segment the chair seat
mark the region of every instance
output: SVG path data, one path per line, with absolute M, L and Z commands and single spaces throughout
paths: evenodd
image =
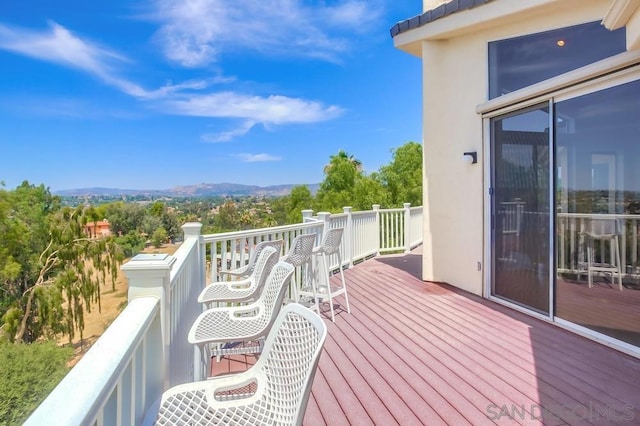
M 260 310 L 256 308 L 252 308 L 248 310 L 243 308 L 239 309 L 221 307 L 208 310 L 200 316 L 197 319 L 189 333 L 188 340 L 191 344 L 209 343 L 250 341 L 260 336 L 268 320 L 264 315 L 260 315 Z

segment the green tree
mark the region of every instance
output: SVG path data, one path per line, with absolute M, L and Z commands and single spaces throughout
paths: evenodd
M 369 176 L 361 176 L 357 179 L 352 192 L 352 199 L 351 206 L 356 210 L 370 210 L 374 204 L 378 204 L 382 206 L 387 206 L 389 203 L 389 193 L 380 181 L 377 173 L 374 173 Z
M 166 241 L 168 237 L 168 234 L 166 230 L 161 226 L 160 226 L 153 232 L 152 237 L 152 244 L 157 248 L 161 247 Z
M 58 200 L 42 185 L 36 187 L 25 182 L 14 191 L 1 193 L 0 200 L 10 200 L 10 209 L 6 210 L 6 205 L 0 209 L 0 225 L 8 227 L 7 232 L 0 241 L 0 250 L 6 257 L 0 266 L 4 299 L 2 315 L 3 323 L 2 329 L 10 340 L 21 341 L 33 341 L 43 335 L 65 333 L 72 339 L 76 327 L 82 333 L 85 310 L 90 311 L 92 304 L 100 302 L 100 287 L 110 278 L 114 281 L 123 255 L 112 238 L 90 239 L 85 232 L 85 225 L 95 219 L 95 213 L 81 206 L 74 209 L 68 207 L 60 208 Z
M 286 212 L 286 219 L 287 223 L 300 223 L 302 220 L 302 210 L 308 209 L 312 209 L 313 205 L 313 197 L 309 188 L 307 185 L 299 185 L 293 187 L 287 201 Z
M 329 164 L 325 165 L 324 172 L 325 176 L 316 196 L 316 204 L 317 210 L 324 210 L 332 212 L 337 212 L 342 211 L 342 207 L 351 205 L 353 197 L 353 189 L 358 179 L 363 176 L 361 162 L 341 149 L 337 155 L 331 155 Z
M 125 235 L 131 231 L 140 231 L 142 227 L 142 223 L 145 216 L 145 208 L 136 203 L 125 203 L 121 201 L 120 202 L 110 203 L 105 209 L 106 219 L 108 219 L 112 233 L 116 235 Z
M 219 231 L 228 231 L 237 230 L 239 227 L 239 219 L 240 219 L 237 207 L 235 202 L 229 200 L 222 204 L 219 209 L 218 213 L 215 219 L 215 225 Z
M 392 150 L 392 161 L 387 165 L 380 168 L 379 178 L 381 182 L 387 189 L 389 193 L 389 202 L 392 207 L 401 207 L 403 203 L 409 202 L 413 206 L 422 205 L 422 181 L 423 177 L 422 170 L 423 160 L 422 145 L 415 142 L 407 142 L 399 148 Z
M 7 425 L 22 424 L 27 418 L 55 387 L 68 371 L 67 363 L 74 352 L 72 347 L 59 347 L 53 342 L 48 342 L 19 345 L 13 345 L 0 341 L 0 404 L 0 424 Z

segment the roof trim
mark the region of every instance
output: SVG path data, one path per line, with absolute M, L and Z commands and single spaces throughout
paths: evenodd
M 631 17 L 640 6 L 640 0 L 614 0 L 606 14 L 602 22 L 607 29 L 612 30 L 625 26 Z
M 418 16 L 396 23 L 390 30 L 391 37 L 394 37 L 402 33 L 425 25 L 436 20 L 443 18 L 454 13 L 483 5 L 494 0 L 452 0 L 447 3 L 441 5 Z

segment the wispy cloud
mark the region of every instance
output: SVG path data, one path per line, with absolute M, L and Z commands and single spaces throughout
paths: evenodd
M 228 118 L 241 118 L 253 123 L 274 124 L 299 123 L 309 123 L 323 121 L 338 117 L 343 113 L 343 109 L 337 106 L 325 106 L 320 102 L 277 95 L 265 97 L 240 94 L 233 92 L 221 92 L 206 94 L 195 94 L 182 98 L 177 97 L 165 101 L 165 106 L 171 113 L 193 116 Z
M 342 0 L 333 5 L 328 5 L 324 2 L 310 2 L 302 0 L 276 0 L 266 1 L 244 0 L 156 0 L 152 18 L 162 25 L 156 36 L 169 59 L 187 67 L 196 67 L 217 61 L 225 49 L 243 49 L 270 54 L 318 58 L 331 61 L 339 61 L 342 54 L 350 49 L 350 37 L 354 34 L 365 32 L 380 18 L 384 4 L 383 0 Z
M 82 71 L 127 94 L 142 99 L 155 99 L 164 97 L 183 90 L 202 90 L 215 83 L 230 81 L 226 78 L 214 78 L 207 80 L 192 80 L 176 84 L 168 83 L 158 89 L 147 90 L 137 84 L 119 76 L 116 68 L 131 62 L 128 58 L 112 50 L 73 34 L 70 30 L 54 22 L 49 22 L 49 28 L 44 31 L 36 31 L 28 29 L 11 27 L 0 24 L 0 49 L 31 57 L 40 60 L 57 64 Z
M 264 153 L 257 154 L 243 153 L 233 154 L 232 156 L 239 159 L 243 162 L 266 162 L 279 161 L 283 158 Z
M 130 95 L 139 96 L 146 92 L 142 88 L 135 84 L 116 76 L 112 69 L 112 64 L 127 62 L 127 58 L 113 51 L 77 37 L 69 30 L 54 22 L 50 22 L 48 31 L 39 32 L 20 28 L 14 28 L 0 24 L 0 49 L 7 50 L 45 61 L 56 63 L 86 72 Z
M 206 142 L 217 143 L 223 142 L 227 142 L 237 137 L 242 136 L 246 134 L 255 126 L 255 122 L 251 120 L 246 120 L 242 125 L 230 130 L 224 132 L 216 133 L 209 133 L 201 135 L 201 139 Z

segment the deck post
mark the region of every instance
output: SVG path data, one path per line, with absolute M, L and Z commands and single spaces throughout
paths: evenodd
M 302 223 L 307 223 L 312 221 L 313 217 L 313 210 L 302 210 Z
M 376 256 L 380 256 L 380 214 L 379 209 L 380 211 L 380 205 L 375 203 L 372 207 L 372 208 L 375 213 L 375 228 L 376 230 L 374 238 L 375 240 Z
M 410 209 L 411 203 L 403 203 L 404 211 L 404 237 L 405 253 L 409 253 L 411 249 L 411 220 Z
M 169 386 L 170 344 L 170 279 L 171 268 L 176 259 L 172 256 L 167 254 L 138 254 L 121 267 L 128 280 L 128 301 L 143 297 L 154 297 L 159 300 L 160 312 L 160 329 L 150 333 L 149 338 L 155 337 L 161 342 L 150 342 L 152 347 L 162 348 L 161 352 L 148 351 L 148 362 L 152 365 L 158 365 L 159 369 L 156 377 L 162 377 L 161 382 L 165 389 Z
M 343 208 L 343 212 L 347 215 L 346 226 L 344 230 L 343 237 L 344 248 L 343 250 L 344 256 L 343 261 L 347 259 L 349 268 L 353 266 L 353 249 L 352 251 L 354 237 L 353 232 L 352 211 L 352 207 L 348 206 Z

